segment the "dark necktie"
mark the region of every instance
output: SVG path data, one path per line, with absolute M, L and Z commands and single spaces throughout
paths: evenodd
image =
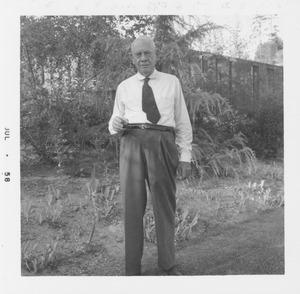
M 142 109 L 147 115 L 147 120 L 154 124 L 155 124 L 159 121 L 160 117 L 160 114 L 155 101 L 154 95 L 152 89 L 148 84 L 149 79 L 147 76 L 144 80 L 144 84 L 142 90 Z

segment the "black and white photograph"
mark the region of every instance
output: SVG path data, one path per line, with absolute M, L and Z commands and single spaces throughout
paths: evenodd
M 286 138 L 298 129 L 287 112 L 290 107 L 296 115 L 295 105 L 291 107 L 290 94 L 294 100 L 298 94 L 288 89 L 289 82 L 286 72 L 286 60 L 291 61 L 289 38 L 283 1 L 276 1 L 275 9 L 259 9 L 259 3 L 218 1 L 208 4 L 193 2 L 188 10 L 180 0 L 175 3 L 150 1 L 139 11 L 141 4 L 119 4 L 120 10 L 112 3 L 107 11 L 94 3 L 95 10 L 89 12 L 78 2 L 70 12 L 53 2 L 46 2 L 41 11 L 21 8 L 13 17 L 15 40 L 12 67 L 18 71 L 2 75 L 6 94 L 12 89 L 13 97 L 2 105 L 1 126 L 3 134 L 1 154 L 3 194 L 1 240 L 5 293 L 15 293 L 19 286 L 14 284 L 13 273 L 26 293 L 51 292 L 56 282 L 59 292 L 105 291 L 111 293 L 141 291 L 181 293 L 184 289 L 206 293 L 237 293 L 242 290 L 259 293 L 297 293 L 296 287 L 283 288 L 300 264 L 296 253 L 300 240 L 286 241 L 290 235 L 297 238 L 297 229 L 286 224 L 296 225 L 288 208 L 293 206 L 290 184 L 298 172 L 286 171 L 299 157 L 296 137 L 292 144 Z M 10 61 L 2 56 L 6 68 Z M 294 192 L 300 194 L 296 182 Z

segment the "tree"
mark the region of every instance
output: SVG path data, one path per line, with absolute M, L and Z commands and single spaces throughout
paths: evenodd
M 256 15 L 253 20 L 252 24 L 252 28 L 253 32 L 251 38 L 258 40 L 257 48 L 255 54 L 255 60 L 262 62 L 273 64 L 282 64 L 282 57 L 283 43 L 281 39 L 278 35 L 279 31 L 278 27 L 275 23 L 279 20 L 277 15 Z M 262 37 L 265 36 L 265 38 Z
M 230 30 L 230 35 L 229 44 L 227 44 L 227 49 L 225 54 L 231 57 L 246 59 L 250 58 L 249 57 L 248 47 L 250 42 L 241 37 L 240 24 L 241 23 L 237 22 L 234 28 Z
M 31 73 L 32 81 L 34 88 L 49 85 L 49 89 L 68 87 L 72 84 L 76 87 L 77 83 L 82 83 L 86 77 L 90 74 L 89 50 L 92 42 L 99 36 L 115 36 L 119 34 L 116 28 L 114 17 L 92 16 L 78 16 L 72 17 L 64 16 L 26 17 L 21 17 L 21 59 L 23 64 L 23 68 L 27 66 Z
M 255 55 L 255 60 L 266 63 L 273 64 L 282 64 L 283 56 L 282 58 L 283 47 L 283 43 L 281 39 L 276 35 L 278 34 L 273 34 L 272 38 L 268 41 L 258 45 Z
M 90 130 L 95 126 L 99 126 L 97 132 L 102 128 L 107 118 L 87 98 L 87 94 L 83 91 L 87 81 L 94 74 L 89 55 L 92 42 L 98 37 L 114 36 L 118 35 L 114 17 L 90 16 L 77 16 L 73 17 L 63 16 L 29 17 L 23 16 L 21 20 L 21 133 L 22 139 L 31 144 L 44 161 L 60 163 L 64 154 L 68 151 L 75 150 L 85 145 L 87 141 L 101 141 L 100 136 L 96 138 Z M 110 106 L 104 103 L 103 112 Z
M 146 34 L 151 35 L 153 32 L 153 28 L 155 21 L 156 17 L 155 16 L 147 15 L 122 15 L 117 18 L 121 32 L 122 35 L 127 38 L 133 38 L 139 35 L 140 34 Z

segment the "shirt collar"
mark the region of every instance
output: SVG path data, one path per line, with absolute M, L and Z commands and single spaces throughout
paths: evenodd
M 158 73 L 158 72 L 155 68 L 153 72 L 149 77 L 149 79 L 155 79 L 157 77 Z M 137 79 L 140 80 L 144 80 L 145 78 L 145 76 L 144 76 L 138 72 L 136 75 L 137 75 Z

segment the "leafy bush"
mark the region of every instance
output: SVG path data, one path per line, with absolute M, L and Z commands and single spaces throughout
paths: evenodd
M 95 73 L 90 56 L 91 44 L 97 39 L 106 40 L 106 35 L 111 38 L 119 34 L 115 28 L 116 17 L 106 16 L 80 16 L 76 17 L 62 16 L 47 16 L 45 17 L 21 17 L 21 136 L 24 142 L 31 145 L 42 160 L 60 165 L 67 157 L 72 155 L 87 145 L 96 147 L 105 145 L 109 143 L 107 128 L 107 121 L 112 108 L 111 99 L 107 99 L 107 87 L 101 88 L 102 93 L 98 92 L 90 93 L 96 74 L 107 76 L 107 72 Z
M 236 110 L 234 118 L 231 123 L 234 124 L 236 131 L 241 132 L 247 139 L 248 146 L 254 151 L 257 157 L 261 157 L 264 146 L 263 138 L 260 131 L 260 125 L 258 120 L 254 117 L 246 113 L 243 113 Z
M 51 163 L 60 164 L 69 157 L 75 155 L 80 149 L 88 147 L 99 148 L 109 144 L 109 136 L 107 128 L 112 102 L 110 99 L 104 99 L 100 97 L 96 97 L 92 99 L 80 98 L 82 99 L 69 99 L 48 95 L 47 97 L 39 96 L 37 99 L 28 101 L 22 104 L 21 111 L 21 135 L 25 142 L 31 144 L 42 160 Z
M 283 148 L 283 104 L 275 98 L 271 96 L 267 96 L 262 101 L 256 115 L 237 112 L 232 122 L 235 126 L 236 130 L 243 133 L 247 139 L 248 145 L 250 148 L 254 150 L 258 158 L 265 158 L 265 159 L 278 157 Z
M 226 99 L 215 93 L 212 94 L 199 90 L 192 95 L 187 94 L 186 97 L 188 108 L 193 125 L 194 135 L 192 158 L 198 174 L 202 177 L 214 175 L 215 176 L 238 176 L 237 168 L 246 164 L 250 174 L 255 168 L 255 154 L 252 149 L 248 147 L 246 138 L 242 133 L 237 130 L 235 123 L 236 113 Z
M 44 160 L 48 162 L 54 162 L 54 157 L 59 154 L 64 143 L 63 133 L 61 127 L 61 116 L 63 109 L 63 101 L 54 100 L 47 97 L 39 96 L 34 100 L 30 100 L 22 104 L 21 109 L 21 136 L 24 141 L 32 145 L 39 156 Z
M 262 129 L 261 133 L 263 137 L 264 141 L 264 149 L 263 153 L 264 157 L 268 158 L 272 158 L 276 157 L 278 153 L 283 147 L 283 104 L 279 101 L 273 97 L 269 97 L 267 96 L 265 100 L 263 100 L 260 110 L 260 116 Z

